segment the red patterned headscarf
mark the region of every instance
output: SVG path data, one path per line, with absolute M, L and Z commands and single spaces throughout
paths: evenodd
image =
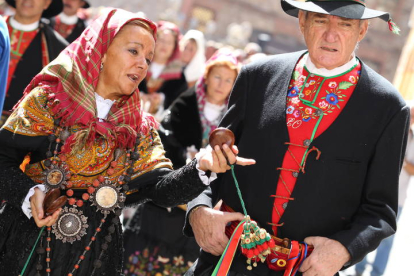
M 155 122 L 151 116 L 141 111 L 139 93 L 138 88 L 131 96 L 123 96 L 114 103 L 105 122 L 100 122 L 97 116 L 97 110 L 95 96 L 95 90 L 99 77 L 101 60 L 116 35 L 127 23 L 136 20 L 146 23 L 153 31 L 154 39 L 156 39 L 156 25 L 148 19 L 138 18 L 132 13 L 119 9 L 111 9 L 99 17 L 84 31 L 80 37 L 71 44 L 53 61 L 42 70 L 32 81 L 25 90 L 24 97 L 34 88 L 39 86 L 49 93 L 49 98 L 55 118 L 61 118 L 61 126 L 75 126 L 80 129 L 66 141 L 65 151 L 69 151 L 72 145 L 85 145 L 100 136 L 117 141 L 119 148 L 132 148 L 138 133 L 146 134 L 151 126 L 154 126 Z

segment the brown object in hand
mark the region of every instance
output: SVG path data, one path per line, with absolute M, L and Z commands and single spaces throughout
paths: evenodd
M 209 138 L 209 142 L 210 146 L 214 149 L 215 146 L 218 145 L 222 148 L 223 144 L 227 144 L 230 148 L 234 145 L 235 139 L 235 137 L 232 131 L 228 129 L 224 128 L 217 128 L 210 134 Z
M 66 196 L 61 196 L 61 192 L 59 188 L 55 188 L 47 192 L 43 202 L 43 208 L 45 212 L 45 216 L 47 216 L 53 214 L 53 213 L 64 205 L 66 204 L 67 198 Z

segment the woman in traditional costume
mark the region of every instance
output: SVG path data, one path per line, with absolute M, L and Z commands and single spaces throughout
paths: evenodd
M 166 150 L 166 154 L 172 161 L 176 169 L 185 165 L 187 156 L 190 161 L 200 149 L 208 145 L 209 135 L 217 126 L 227 109 L 226 105 L 228 97 L 239 70 L 238 62 L 235 56 L 228 52 L 219 52 L 206 63 L 206 70 L 195 86 L 184 93 L 171 105 L 159 131 L 161 138 Z M 148 202 L 139 206 L 131 219 L 127 223 L 124 235 L 125 251 L 125 275 L 138 275 L 150 270 L 154 272 L 165 273 L 172 275 L 183 275 L 197 258 L 199 253 L 199 248 L 194 239 L 185 237 L 182 233 L 185 218 L 186 206 L 182 205 L 174 208 L 164 208 Z
M 224 172 L 228 167 L 220 149 L 211 151 L 179 170 L 173 172 L 171 162 L 166 158 L 152 117 L 141 112 L 138 85 L 145 76 L 154 52 L 156 28 L 154 23 L 125 11 L 113 9 L 101 16 L 88 27 L 81 36 L 70 45 L 34 79 L 24 92 L 24 96 L 0 132 L 0 194 L 2 202 L 0 214 L 0 272 L 8 275 L 120 275 L 122 270 L 122 231 L 119 219 L 123 206 L 150 200 L 165 207 L 186 202 L 204 190 L 209 181 L 204 171 Z M 224 147 L 226 153 L 234 163 L 237 150 Z M 55 211 L 53 207 L 60 206 L 62 202 L 66 204 Z M 22 164 L 23 159 L 31 161 Z
M 148 111 L 149 113 L 154 114 L 157 119 L 161 119 L 164 110 L 168 108 L 175 99 L 183 92 L 187 89 L 187 83 L 182 68 L 183 68 L 183 64 L 180 59 L 180 50 L 179 43 L 182 36 L 177 26 L 171 22 L 163 21 L 158 22 L 157 41 L 153 62 L 152 62 L 145 79 L 139 86 L 140 91 L 148 95 L 143 95 L 144 105 L 144 110 Z

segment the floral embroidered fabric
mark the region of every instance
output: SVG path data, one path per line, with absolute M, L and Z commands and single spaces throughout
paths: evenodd
M 305 64 L 306 58 L 302 57 L 297 64 L 294 71 L 288 88 L 286 102 L 286 121 L 289 133 L 290 141 L 287 141 L 289 146 L 284 158 L 280 173 L 276 190 L 274 208 L 272 216 L 273 230 L 276 235 L 277 226 L 290 200 L 294 200 L 291 197 L 299 173 L 305 173 L 305 167 L 307 155 L 310 151 L 312 141 L 325 131 L 338 117 L 350 98 L 359 79 L 360 71 L 361 66 L 359 62 L 349 70 L 342 74 L 330 77 L 326 77 L 314 74 L 308 71 Z

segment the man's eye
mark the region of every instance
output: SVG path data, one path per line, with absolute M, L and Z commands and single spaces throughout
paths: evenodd
M 146 63 L 149 65 L 151 65 L 151 60 L 150 59 L 146 59 Z

